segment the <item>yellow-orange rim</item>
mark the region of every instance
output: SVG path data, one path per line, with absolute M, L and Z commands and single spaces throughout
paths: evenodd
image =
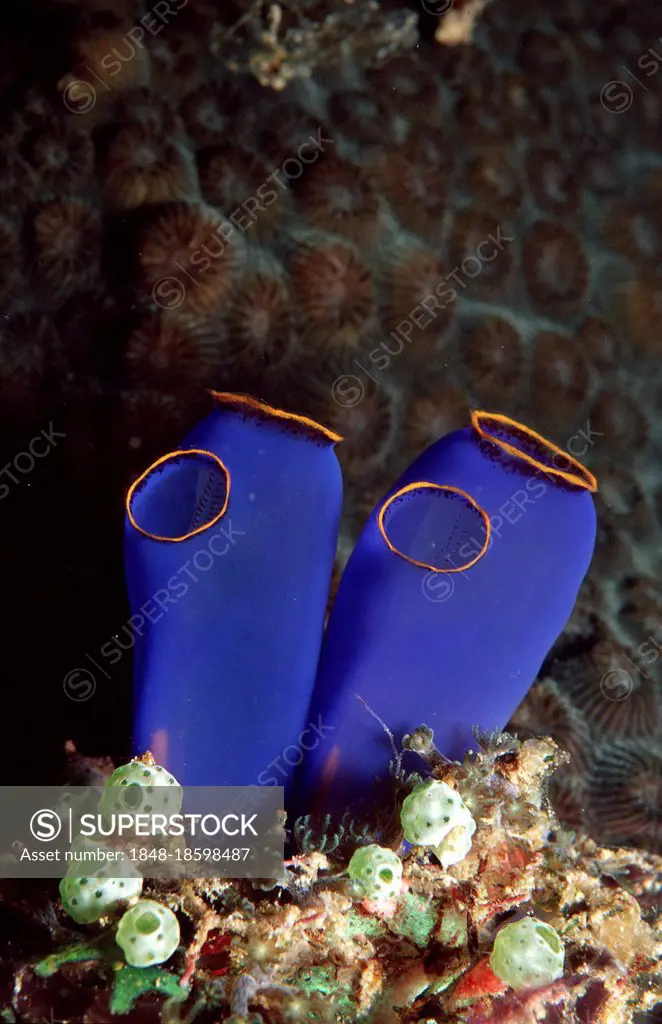
M 484 509 L 466 492 L 456 487 L 449 485 L 442 485 L 427 481 L 419 481 L 405 486 L 385 501 L 378 515 L 377 524 L 381 535 L 389 550 L 412 565 L 438 573 L 451 573 L 465 571 L 477 563 L 485 554 L 489 546 L 491 531 L 491 525 L 489 517 Z M 386 532 L 384 521 L 386 512 L 394 501 L 411 491 L 424 489 L 447 491 L 460 496 L 479 512 L 485 525 L 486 534 L 483 546 L 477 555 L 464 565 L 448 569 L 436 567 L 428 563 L 414 559 L 402 553 L 390 540 Z
M 594 492 L 598 490 L 597 478 L 570 454 L 541 435 L 515 420 L 501 414 L 476 410 L 471 413 L 472 426 L 481 437 L 497 445 L 510 454 L 547 474 L 558 477 L 575 486 Z M 486 425 L 488 421 L 514 428 L 544 447 L 552 454 L 562 456 L 573 466 L 573 471 L 563 470 L 549 466 L 504 440 L 491 434 Z
M 329 440 L 335 443 L 343 441 L 343 437 L 327 428 L 311 418 L 281 410 L 248 395 L 223 392 L 218 392 L 213 390 L 209 392 L 215 400 L 223 404 L 239 406 L 245 406 L 257 412 L 287 421 L 297 423 L 319 433 Z
M 227 467 L 218 456 L 211 452 L 203 449 L 186 449 L 170 452 L 161 457 L 145 470 L 131 486 L 128 491 L 126 499 L 126 505 L 127 515 L 133 528 L 150 539 L 172 543 L 179 543 L 207 530 L 218 522 L 226 512 L 229 503 L 231 480 L 230 472 Z M 132 512 L 131 504 L 135 491 L 152 472 L 168 461 L 190 455 L 204 456 L 210 458 L 217 464 L 225 475 L 226 483 L 226 491 L 225 500 L 219 513 L 207 523 L 179 537 L 169 537 L 151 533 L 139 525 Z

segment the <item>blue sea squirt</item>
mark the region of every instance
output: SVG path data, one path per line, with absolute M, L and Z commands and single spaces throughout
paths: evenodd
M 423 722 L 434 731 L 436 745 L 445 756 L 459 760 L 475 744 L 473 729 L 502 730 L 534 681 L 546 655 L 566 625 L 591 559 L 596 537 L 595 478 L 574 458 L 525 426 L 497 413 L 473 412 L 471 426 L 451 433 L 432 445 L 410 466 L 372 513 L 347 564 L 327 626 L 310 714 L 324 722 L 332 740 L 312 751 L 302 766 L 299 808 L 334 812 L 376 792 L 375 781 L 387 782 L 392 754 L 387 735 L 376 716 L 389 726 L 397 744 Z
M 158 460 L 132 485 L 127 498 L 125 553 L 127 581 L 134 622 L 141 622 L 135 649 L 135 688 L 134 743 L 137 753 L 150 749 L 158 763 L 173 773 L 182 785 L 258 785 L 270 764 L 291 744 L 296 750 L 304 728 L 318 659 L 337 538 L 342 494 L 341 470 L 333 447 L 342 438 L 306 418 L 282 412 L 246 396 L 214 393 L 214 408 L 175 451 Z M 287 786 L 294 768 L 286 763 L 279 784 Z

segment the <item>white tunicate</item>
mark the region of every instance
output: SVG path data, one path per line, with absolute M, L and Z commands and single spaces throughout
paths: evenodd
M 474 819 L 458 793 L 445 783 L 437 780 L 430 780 L 417 785 L 403 802 L 400 817 L 406 839 L 411 843 L 432 848 L 444 867 L 457 863 L 468 854 L 476 827 Z
M 113 912 L 121 906 L 138 898 L 141 894 L 143 886 L 143 877 L 126 857 L 118 861 L 110 861 L 106 863 L 82 862 L 76 861 L 71 863 L 64 878 L 60 881 L 59 890 L 64 910 L 79 924 L 87 924 L 92 923 Z M 72 843 L 72 849 L 82 849 L 86 844 Z M 88 843 L 91 848 L 101 848 L 101 843 Z
M 105 782 L 100 799 L 99 810 L 104 815 L 125 813 L 136 814 L 147 814 L 157 812 L 169 815 L 180 813 L 183 801 L 183 790 L 173 775 L 161 766 L 145 764 L 135 760 L 117 768 Z
M 490 959 L 490 965 L 495 974 L 504 982 L 514 989 L 525 989 L 548 985 L 563 975 L 565 950 L 561 938 L 551 926 L 533 917 L 527 917 L 506 925 L 497 933 Z
M 472 843 L 472 838 L 476 828 L 475 822 L 470 815 L 466 823 L 457 824 L 448 834 L 440 844 L 432 848 L 434 853 L 444 868 L 451 866 L 460 862 L 467 856 L 471 849 Z
M 400 892 L 403 870 L 402 862 L 394 851 L 372 843 L 355 851 L 349 863 L 348 873 L 363 897 L 375 900 L 391 899 Z
M 119 923 L 116 936 L 116 941 L 123 951 L 128 964 L 135 967 L 145 967 L 159 964 L 169 959 L 178 947 L 180 939 L 180 930 L 179 921 L 173 911 L 154 900 L 141 900 L 124 914 Z

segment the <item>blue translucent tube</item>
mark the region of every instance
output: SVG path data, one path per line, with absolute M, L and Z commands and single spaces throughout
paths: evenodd
M 337 538 L 342 495 L 341 473 L 333 445 L 341 439 L 308 419 L 283 413 L 243 396 L 215 395 L 215 410 L 193 430 L 180 449 L 157 461 L 132 487 L 127 498 L 125 557 L 132 621 L 136 627 L 134 744 L 136 753 L 148 749 L 184 785 L 269 783 L 288 786 L 299 759 L 320 647 Z
M 377 790 L 377 782 L 386 778 L 391 750 L 386 732 L 357 699 L 359 694 L 400 740 L 423 722 L 434 730 L 436 744 L 445 755 L 457 760 L 474 744 L 472 726 L 502 730 L 535 679 L 543 661 L 570 616 L 595 546 L 596 516 L 592 494 L 597 482 L 579 463 L 535 433 L 505 417 L 481 412 L 473 414 L 472 427 L 456 431 L 434 444 L 414 462 L 372 514 L 346 567 L 328 624 L 310 712 L 324 723 L 332 741 L 313 750 L 302 766 L 298 808 L 334 811 Z

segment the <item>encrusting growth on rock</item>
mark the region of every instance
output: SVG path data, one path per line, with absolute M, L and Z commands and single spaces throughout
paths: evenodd
M 658 890 L 662 861 L 653 855 L 622 849 L 602 849 L 585 836 L 567 833 L 559 826 L 546 795 L 551 775 L 566 757 L 550 739 L 517 740 L 507 734 L 479 735 L 463 763 L 449 761 L 436 751 L 432 730 L 422 726 L 405 739 L 406 750 L 418 754 L 425 777 L 403 775 L 399 754 L 394 765 L 394 794 L 402 809 L 402 826 L 393 823 L 391 808 L 384 807 L 385 820 L 373 823 L 383 838 L 377 844 L 364 821 L 346 820 L 331 844 L 301 818 L 293 830 L 303 847 L 286 862 L 281 878 L 254 882 L 214 878 L 145 882 L 145 893 L 132 892 L 132 905 L 119 919 L 117 941 L 137 974 L 132 996 L 123 989 L 119 972 L 111 1000 L 126 998 L 130 1007 L 141 992 L 151 991 L 156 999 L 175 992 L 219 1014 L 260 1015 L 264 1020 L 299 1019 L 387 1022 L 406 1020 L 518 1024 L 557 1018 L 570 1021 L 589 1003 L 596 1008 L 593 1021 L 633 1024 L 659 993 L 662 934 Z M 53 974 L 66 970 L 69 980 L 105 971 L 114 953 L 104 943 L 116 911 L 112 898 L 99 925 L 95 914 L 74 914 L 69 883 L 63 889 L 63 908 L 88 930 L 82 944 L 62 948 L 61 930 L 53 929 L 53 950 L 33 968 L 22 967 L 27 1009 Z M 105 794 L 122 788 L 122 779 L 153 781 L 160 767 L 138 759 L 117 770 L 106 783 Z M 459 856 L 445 860 L 426 845 L 442 843 L 459 819 L 472 835 Z M 57 1002 L 58 1013 L 66 1014 L 66 987 Z M 14 909 L 20 917 L 28 912 L 24 903 Z M 443 813 L 450 799 L 455 817 Z

